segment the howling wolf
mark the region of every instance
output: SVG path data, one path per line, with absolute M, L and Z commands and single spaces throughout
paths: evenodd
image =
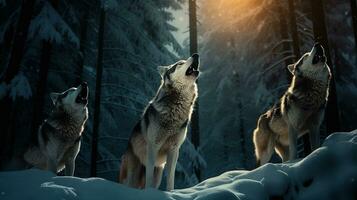
M 83 131 L 85 123 L 88 117 L 88 111 L 87 107 L 88 99 L 88 85 L 84 82 L 77 88 L 71 88 L 62 93 L 51 93 L 50 95 L 54 105 L 54 108 L 48 119 L 44 120 L 38 131 L 38 138 L 35 144 L 25 153 L 24 158 L 28 163 L 38 168 L 51 171 L 56 173 L 65 168 L 65 175 L 69 175 L 73 176 L 75 168 L 75 159 L 80 149 L 80 143 L 81 135 Z
M 193 54 L 189 59 L 179 61 L 172 65 L 158 68 L 162 79 L 161 84 L 156 95 L 150 102 L 146 108 L 142 117 L 135 127 L 129 140 L 128 148 L 122 157 L 120 172 L 119 182 L 124 183 L 132 187 L 140 188 L 147 187 L 154 187 L 158 188 L 161 182 L 162 174 L 165 164 L 168 173 L 167 190 L 172 190 L 174 187 L 174 181 L 175 169 L 179 153 L 179 148 L 185 139 L 188 126 L 197 94 L 197 89 L 196 80 L 198 77 L 199 58 L 198 54 Z
M 318 43 L 314 45 L 311 51 L 305 54 L 294 64 L 287 66 L 293 76 L 292 81 L 290 86 L 279 102 L 259 118 L 256 129 L 254 131 L 253 137 L 255 148 L 255 152 L 258 165 L 266 164 L 270 159 L 275 149 L 283 161 L 295 159 L 297 154 L 297 138 L 309 133 L 312 150 L 316 149 L 320 145 L 319 136 L 319 129 L 323 119 L 325 107 L 327 102 L 329 85 L 331 74 L 330 70 L 326 62 L 326 58 L 323 47 Z

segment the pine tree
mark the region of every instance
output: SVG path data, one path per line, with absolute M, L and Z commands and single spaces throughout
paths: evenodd
M 22 2 L 20 14 L 17 24 L 14 38 L 8 65 L 0 80 L 0 82 L 4 82 L 7 84 L 11 83 L 10 82 L 18 72 L 21 65 L 21 63 L 23 56 L 25 48 L 25 45 L 29 28 L 30 22 L 32 17 L 35 0 L 23 0 Z
M 9 84 L 18 73 L 21 66 L 21 62 L 23 58 L 26 43 L 30 24 L 32 17 L 35 1 L 36 0 L 23 0 L 21 6 L 20 14 L 17 22 L 15 32 L 13 37 L 12 46 L 10 53 L 7 67 L 0 78 L 0 83 Z M 12 111 L 12 101 L 8 95 L 0 100 L 0 108 L 3 118 L 0 123 L 0 127 L 2 134 L 2 141 L 0 145 L 0 155 L 2 161 L 11 157 L 11 149 L 13 146 L 14 137 L 11 130 L 13 126 Z
M 34 107 L 33 111 L 34 115 L 32 121 L 32 135 L 34 140 L 38 139 L 37 138 L 37 134 L 38 126 L 40 125 L 42 117 L 44 102 L 45 95 L 45 91 L 47 84 L 48 73 L 49 71 L 51 61 L 52 49 L 53 44 L 51 43 L 53 42 L 48 39 L 44 39 L 43 41 L 42 39 L 42 45 L 40 62 L 39 73 L 39 79 L 37 83 L 36 89 L 36 93 L 34 97 Z M 56 12 L 58 8 L 59 2 L 59 0 L 50 0 L 49 5 L 46 6 L 52 6 L 54 11 Z

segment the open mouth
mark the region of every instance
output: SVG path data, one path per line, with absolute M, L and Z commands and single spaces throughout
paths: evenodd
M 87 105 L 88 101 L 88 87 L 86 82 L 83 82 L 79 87 L 81 90 L 78 95 L 76 99 L 76 103 L 83 104 L 83 105 Z
M 317 43 L 317 45 L 316 43 L 314 47 L 315 49 L 315 54 L 312 61 L 312 64 L 316 64 L 320 62 L 324 62 L 323 63 L 326 61 L 326 57 L 324 53 L 324 50 L 321 44 Z
M 186 76 L 189 76 L 194 75 L 192 76 L 198 77 L 199 73 L 198 67 L 199 65 L 199 56 L 198 54 L 194 54 L 190 57 L 193 59 L 192 63 L 188 68 L 186 71 Z

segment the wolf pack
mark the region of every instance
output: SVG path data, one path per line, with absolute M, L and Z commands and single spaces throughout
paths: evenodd
M 158 67 L 158 71 L 161 78 L 161 83 L 156 94 L 146 107 L 140 119 L 132 130 L 126 150 L 121 158 L 120 173 L 118 182 L 134 188 L 159 188 L 165 168 L 167 173 L 166 190 L 173 190 L 175 182 L 175 171 L 180 148 L 185 139 L 197 96 L 198 96 L 197 83 L 200 61 L 198 54 L 194 54 L 186 60 L 181 60 L 171 65 Z M 320 144 L 320 137 L 319 132 L 328 98 L 329 85 L 331 77 L 331 73 L 326 61 L 324 49 L 321 44 L 317 43 L 313 47 L 311 51 L 304 54 L 297 62 L 287 66 L 292 76 L 292 81 L 287 90 L 277 103 L 259 117 L 252 137 L 255 149 L 255 153 L 258 166 L 263 165 L 269 161 L 274 151 L 280 156 L 283 162 L 296 159 L 297 155 L 297 139 L 308 133 L 312 150 L 318 148 Z M 81 138 L 88 115 L 88 94 L 89 90 L 87 85 L 84 81 L 77 88 L 73 87 L 63 92 L 50 94 L 53 104 L 53 109 L 48 118 L 43 121 L 38 130 L 37 140 L 24 154 L 25 161 L 33 167 L 57 173 L 64 169 L 66 176 L 73 176 L 75 169 L 75 160 L 80 150 Z

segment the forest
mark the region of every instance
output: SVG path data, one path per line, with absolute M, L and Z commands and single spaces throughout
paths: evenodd
M 98 177 L 109 181 L 118 182 L 123 155 L 127 148 L 132 130 L 141 118 L 144 110 L 159 88 L 161 79 L 157 67 L 172 64 L 179 60 L 185 60 L 196 52 L 200 55 L 200 74 L 197 81 L 198 95 L 193 111 L 186 138 L 180 149 L 175 176 L 175 190 L 194 186 L 205 180 L 233 170 L 253 170 L 257 168 L 253 140 L 253 133 L 260 115 L 276 104 L 288 88 L 292 80 L 292 75 L 286 67 L 296 62 L 318 42 L 324 47 L 328 66 L 332 74 L 323 122 L 319 130 L 321 142 L 330 146 L 331 133 L 354 131 L 357 126 L 357 0 L 131 0 L 0 0 L 0 121 L 0 172 L 28 169 L 23 160 L 24 153 L 37 138 L 39 127 L 50 114 L 53 107 L 49 93 L 62 92 L 85 81 L 89 87 L 88 108 L 89 116 L 82 135 L 80 150 L 75 162 L 75 176 L 82 178 Z M 297 140 L 298 159 L 303 159 L 312 153 L 308 135 L 304 135 Z M 274 152 L 271 163 L 282 163 L 280 157 Z M 247 177 L 239 173 L 234 172 L 222 176 L 233 177 Z M 356 167 L 357 163 L 355 156 L 349 165 Z M 357 136 L 349 141 L 357 141 Z M 167 179 L 164 172 L 163 183 Z M 59 176 L 65 175 L 60 171 Z

